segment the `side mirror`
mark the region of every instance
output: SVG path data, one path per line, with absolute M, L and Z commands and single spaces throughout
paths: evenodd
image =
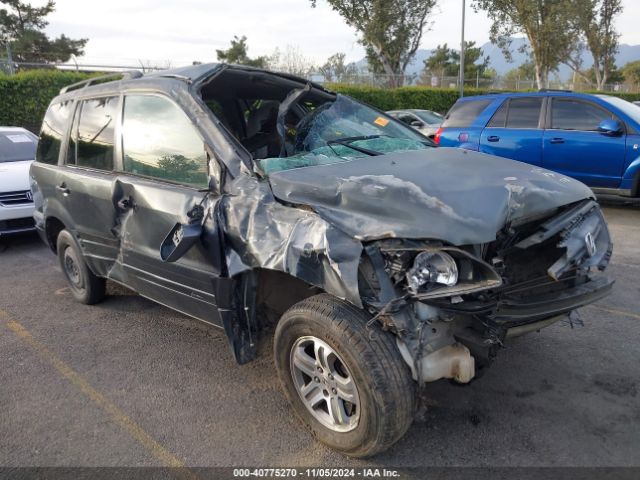
M 177 223 L 172 229 L 163 241 L 160 248 L 160 255 L 163 262 L 175 262 L 180 258 L 199 240 L 202 233 L 202 227 L 199 221 L 198 223 L 185 224 Z
M 612 136 L 616 136 L 622 134 L 624 130 L 622 125 L 620 121 L 612 119 L 604 119 L 598 126 L 598 131 L 605 135 Z
M 412 121 L 410 125 L 413 127 L 418 128 L 420 128 L 424 126 L 425 125 L 421 122 L 416 120 L 414 121 Z

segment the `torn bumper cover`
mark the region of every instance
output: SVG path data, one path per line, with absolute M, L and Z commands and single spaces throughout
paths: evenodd
M 412 292 L 403 298 L 403 305 L 391 314 L 388 323 L 402 326 L 408 334 L 398 336 L 399 348 L 417 381 L 426 382 L 448 377 L 462 383 L 470 381 L 475 373 L 475 364 L 489 362 L 506 339 L 541 329 L 574 314 L 575 309 L 598 300 L 610 293 L 614 281 L 599 272 L 606 268 L 612 253 L 612 244 L 599 206 L 592 200 L 584 200 L 536 225 L 527 224 L 511 229 L 510 236 L 477 249 L 485 253 L 484 260 L 476 259 L 475 267 L 490 268 L 501 282 L 485 272 L 477 283 L 486 287 L 475 290 L 453 286 L 439 286 L 425 292 Z M 399 272 L 397 245 L 380 244 L 381 251 L 387 259 L 387 271 L 393 276 L 394 265 Z M 456 252 L 460 249 L 447 247 L 433 248 L 424 251 Z M 456 258 L 460 270 L 462 256 Z

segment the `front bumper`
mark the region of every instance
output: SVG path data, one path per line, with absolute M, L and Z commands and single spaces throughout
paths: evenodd
M 0 206 L 0 236 L 31 232 L 35 230 L 35 226 L 33 218 L 34 208 L 33 202 L 28 204 L 13 206 Z
M 614 282 L 610 277 L 599 275 L 589 281 L 565 290 L 535 296 L 518 298 L 505 298 L 498 302 L 494 313 L 488 316 L 497 324 L 507 324 L 512 327 L 542 320 L 567 313 L 575 309 L 597 301 L 605 297 L 611 292 Z

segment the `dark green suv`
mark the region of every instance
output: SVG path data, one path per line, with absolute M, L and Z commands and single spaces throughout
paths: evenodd
M 541 328 L 569 315 L 574 309 L 607 295 L 613 282 L 599 273 L 608 263 L 612 247 L 603 216 L 589 189 L 579 182 L 499 158 L 456 149 L 435 148 L 431 140 L 384 113 L 296 77 L 239 66 L 203 65 L 146 75 L 129 74 L 120 80 L 94 79 L 64 89 L 47 110 L 31 175 L 37 230 L 56 254 L 73 295 L 81 302 L 95 304 L 105 295 L 105 280 L 118 282 L 161 304 L 225 330 L 235 359 L 242 364 L 255 358 L 259 339 L 275 328 L 274 355 L 277 373 L 293 409 L 319 440 L 350 456 L 366 456 L 380 452 L 401 438 L 413 420 L 416 386 L 443 378 L 469 383 L 479 366 L 488 364 L 508 338 Z

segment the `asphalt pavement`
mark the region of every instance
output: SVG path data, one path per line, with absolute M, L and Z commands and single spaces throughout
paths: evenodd
M 69 293 L 55 257 L 34 235 L 12 239 L 0 246 L 0 466 L 10 466 L 345 466 L 640 466 L 640 207 L 608 205 L 604 210 L 616 245 L 609 273 L 617 279 L 612 295 L 580 311 L 585 326 L 572 328 L 562 323 L 510 342 L 483 377 L 464 387 L 443 380 L 429 385 L 423 393 L 423 408 L 408 434 L 389 451 L 368 460 L 351 460 L 320 445 L 303 429 L 290 410 L 279 387 L 272 360 L 270 338 L 260 346 L 264 354 L 255 362 L 239 367 L 234 361 L 222 332 L 110 284 L 108 299 L 95 307 L 76 304 Z

